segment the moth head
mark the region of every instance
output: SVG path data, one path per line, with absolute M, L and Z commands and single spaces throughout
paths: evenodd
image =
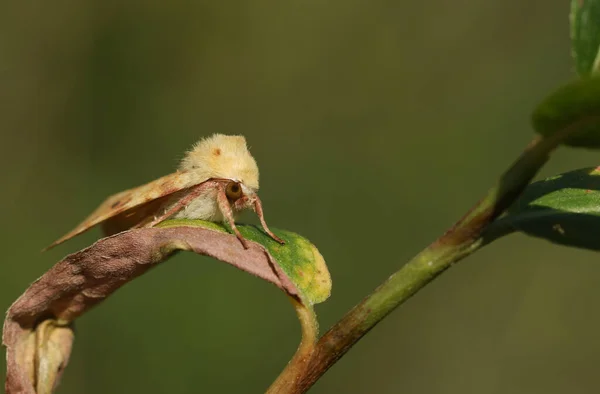
M 180 165 L 180 170 L 189 171 L 195 173 L 201 181 L 213 178 L 229 179 L 244 186 L 247 190 L 248 194 L 254 194 L 259 187 L 259 171 L 255 160 L 250 153 L 247 147 L 245 138 L 242 136 L 231 136 L 220 134 L 216 134 L 199 141 L 186 155 L 183 159 Z
M 257 197 L 256 192 L 242 183 L 234 181 L 225 181 L 224 184 L 225 190 L 225 194 L 230 203 L 232 208 L 234 212 L 238 212 L 250 208 L 252 208 Z

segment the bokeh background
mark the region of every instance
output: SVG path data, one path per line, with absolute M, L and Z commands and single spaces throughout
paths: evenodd
M 317 308 L 323 330 L 443 231 L 485 192 L 532 137 L 528 113 L 546 93 L 574 76 L 568 37 L 568 1 L 531 0 L 407 1 L 368 0 L 300 1 L 89 1 L 59 0 L 55 1 L 4 1 L 0 8 L 0 110 L 1 226 L 0 307 L 6 310 L 28 285 L 65 255 L 88 245 L 101 235 L 96 230 L 42 255 L 38 251 L 76 224 L 107 195 L 171 172 L 186 149 L 199 138 L 215 132 L 245 135 L 261 168 L 261 195 L 270 225 L 299 232 L 315 242 L 327 261 L 334 281 L 332 298 Z M 384 320 L 318 382 L 311 393 L 597 393 L 600 358 L 599 256 L 591 252 L 564 248 L 516 234 L 490 246 L 451 269 Z M 275 287 L 211 259 L 182 253 L 122 289 L 78 321 L 74 351 L 59 393 L 263 393 L 293 354 L 300 338 L 294 310 Z M 560 149 L 540 176 L 600 163 L 596 152 Z

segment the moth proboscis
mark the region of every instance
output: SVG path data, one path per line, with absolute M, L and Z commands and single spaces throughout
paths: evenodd
M 286 243 L 271 232 L 265 221 L 261 201 L 257 195 L 259 174 L 256 162 L 248 150 L 245 137 L 216 134 L 198 142 L 184 157 L 177 171 L 148 183 L 110 196 L 90 215 L 74 229 L 50 245 L 47 250 L 72 238 L 101 223 L 108 236 L 131 228 L 152 227 L 169 218 L 185 218 L 227 223 L 245 248 L 249 248 L 248 242 L 240 233 L 234 222 L 236 214 L 246 209 L 251 209 L 256 212 L 264 230 L 271 238 L 281 244 Z

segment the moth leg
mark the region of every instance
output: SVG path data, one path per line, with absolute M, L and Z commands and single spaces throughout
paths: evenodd
M 241 234 L 235 224 L 231 207 L 226 195 L 225 188 L 222 184 L 219 184 L 217 190 L 217 200 L 219 208 L 224 217 L 227 221 L 232 230 L 236 236 L 242 244 L 245 249 L 249 249 L 249 245 L 247 241 Z
M 285 242 L 274 234 L 271 231 L 268 227 L 264 218 L 264 215 L 261 201 L 258 196 L 259 195 L 255 195 L 254 198 L 254 204 L 253 206 L 256 213 L 265 232 L 273 239 L 277 242 L 283 245 Z
M 184 196 L 180 199 L 170 208 L 163 213 L 157 216 L 155 215 L 153 219 L 150 223 L 146 224 L 141 223 L 140 225 L 134 227 L 152 227 L 165 220 L 175 214 L 180 210 L 190 203 L 191 201 L 200 196 L 200 195 L 206 188 L 209 182 L 205 182 L 194 187 Z

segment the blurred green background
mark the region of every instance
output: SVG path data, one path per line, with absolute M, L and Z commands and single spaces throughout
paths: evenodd
M 0 7 L 0 85 L 2 264 L 0 271 L 0 306 L 6 310 L 28 285 L 62 257 L 93 242 L 100 234 L 98 229 L 42 255 L 39 250 L 71 228 L 108 195 L 171 172 L 186 149 L 199 138 L 216 132 L 245 135 L 261 169 L 261 194 L 270 226 L 293 230 L 311 239 L 323 253 L 333 277 L 333 296 L 317 308 L 323 330 L 437 236 L 477 200 L 530 140 L 529 111 L 546 93 L 574 76 L 568 37 L 568 2 L 537 0 L 404 1 L 366 0 L 282 2 L 177 1 L 60 1 L 3 1 Z M 311 393 L 597 393 L 597 369 L 600 362 L 600 296 L 598 255 L 516 235 L 497 242 L 453 268 L 384 320 L 318 382 Z M 259 393 L 265 390 L 291 357 L 300 339 L 294 310 L 275 287 L 216 261 L 183 253 L 123 288 L 77 322 L 77 341 L 59 393 Z M 595 152 L 560 149 L 541 176 L 600 163 Z

